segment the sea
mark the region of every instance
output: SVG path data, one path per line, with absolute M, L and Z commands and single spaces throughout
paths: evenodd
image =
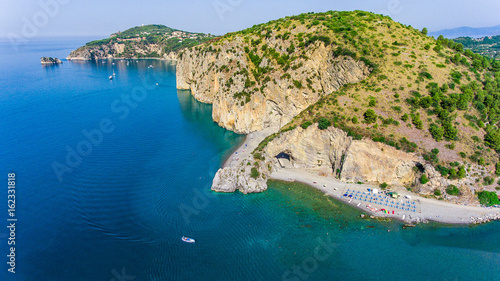
M 198 102 L 186 91 L 176 90 L 175 63 L 156 60 L 110 60 L 94 62 L 74 62 L 64 60 L 68 54 L 92 38 L 38 38 L 13 47 L 9 42 L 0 42 L 0 242 L 0 280 L 44 281 L 65 280 L 119 281 L 146 280 L 500 280 L 500 222 L 470 226 L 454 226 L 431 223 L 403 229 L 401 222 L 360 219 L 361 211 L 325 196 L 314 188 L 300 184 L 271 181 L 267 191 L 257 194 L 221 194 L 210 191 L 212 177 L 245 137 L 219 127 L 211 118 L 211 105 Z M 42 66 L 39 59 L 44 55 L 63 59 L 62 65 Z M 183 235 L 195 239 L 193 244 L 182 242 Z M 14 186 L 9 189 L 9 173 Z

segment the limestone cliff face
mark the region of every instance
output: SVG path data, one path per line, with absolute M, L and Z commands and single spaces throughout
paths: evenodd
M 365 140 L 354 140 L 349 148 L 346 152 L 341 173 L 341 180 L 355 182 L 359 181 L 364 182 L 381 183 L 385 182 L 394 185 L 403 185 L 413 183 L 415 179 L 415 174 L 413 170 L 415 164 L 419 161 L 418 157 L 414 154 L 395 149 L 394 147 L 364 139 Z
M 285 133 L 271 141 L 264 150 L 267 158 L 273 158 L 283 153 L 290 159 L 291 165 L 297 168 L 306 168 L 318 170 L 326 175 L 334 175 L 344 181 L 355 182 L 380 183 L 384 182 L 395 185 L 412 184 L 415 180 L 415 174 L 413 168 L 419 159 L 414 154 L 396 150 L 395 148 L 368 140 L 354 140 L 343 131 L 333 127 L 323 130 L 319 130 L 317 125 L 313 125 L 304 130 L 300 127 Z
M 170 53 L 165 53 L 162 55 L 162 59 L 176 61 L 178 57 L 177 58 L 178 54 L 175 52 L 168 52 Z
M 369 75 L 370 69 L 362 62 L 346 56 L 334 57 L 331 46 L 326 46 L 321 43 L 316 43 L 305 50 L 305 55 L 295 60 L 291 68 L 285 72 L 272 61 L 265 57 L 261 61 L 258 67 L 264 69 L 271 69 L 268 73 L 257 79 L 257 83 L 251 84 L 248 78 L 256 68 L 249 59 L 247 53 L 243 48 L 245 44 L 241 38 L 237 38 L 231 41 L 215 45 L 203 46 L 188 49 L 180 55 L 177 64 L 177 88 L 182 89 L 189 89 L 195 98 L 201 102 L 213 104 L 213 120 L 223 127 L 238 133 L 247 133 L 264 129 L 270 127 L 279 127 L 291 121 L 293 117 L 311 105 L 317 102 L 321 97 L 331 93 L 347 83 L 356 83 Z M 279 42 L 266 42 L 272 47 L 282 48 Z
M 343 158 L 353 141 L 344 131 L 331 127 L 326 130 L 319 130 L 315 124 L 305 129 L 299 128 L 283 133 L 268 144 L 264 150 L 268 158 L 274 158 L 281 154 L 285 157 L 288 157 L 292 165 L 297 168 L 310 168 L 323 170 L 330 175 L 338 169 L 342 170 Z
M 368 139 L 355 140 L 342 130 L 332 127 L 320 131 L 316 123 L 305 129 L 298 127 L 293 130 L 281 133 L 271 140 L 263 150 L 259 160 L 254 159 L 252 155 L 240 163 L 220 169 L 213 180 L 212 190 L 223 192 L 233 192 L 237 190 L 243 193 L 261 192 L 267 189 L 267 180 L 273 171 L 283 168 L 296 168 L 310 170 L 324 176 L 332 176 L 346 182 L 361 182 L 377 185 L 384 182 L 394 186 L 409 186 L 417 193 L 431 197 L 436 189 L 440 190 L 444 199 L 454 203 L 472 205 L 478 205 L 473 186 L 475 182 L 469 178 L 451 180 L 445 178 L 430 164 L 425 164 L 422 158 L 413 153 L 408 153 L 382 143 L 378 143 Z M 461 192 L 460 196 L 447 195 L 445 190 L 451 185 L 457 186 Z M 417 164 L 430 181 L 424 185 L 420 183 L 421 172 L 416 168 Z M 253 166 L 258 172 L 258 177 L 254 178 L 250 177 Z
M 434 195 L 435 190 L 439 190 L 442 194 L 441 196 L 448 201 L 459 204 L 463 204 L 480 206 L 475 191 L 479 191 L 484 190 L 484 187 L 479 187 L 476 185 L 475 178 L 468 173 L 467 177 L 460 179 L 448 179 L 442 176 L 440 172 L 435 169 L 431 164 L 425 164 L 423 167 L 426 174 L 430 182 L 422 185 L 418 179 L 415 181 L 414 188 L 415 191 L 423 195 L 432 196 Z M 456 186 L 460 191 L 460 196 L 453 196 L 446 193 L 446 189 L 451 185 Z
M 442 176 L 431 164 L 427 163 L 420 157 L 413 153 L 408 153 L 382 143 L 374 142 L 368 139 L 354 140 L 343 131 L 333 127 L 320 131 L 315 123 L 304 130 L 300 127 L 283 133 L 268 143 L 263 152 L 264 158 L 268 161 L 264 164 L 273 167 L 268 171 L 262 171 L 268 177 L 272 170 L 282 168 L 297 168 L 313 170 L 325 176 L 334 176 L 345 182 L 358 182 L 369 183 L 377 185 L 384 182 L 394 186 L 410 186 L 414 192 L 426 196 L 433 196 L 436 189 L 440 190 L 442 198 L 453 203 L 479 206 L 475 192 L 484 188 L 473 187 L 477 184 L 472 177 L 468 176 L 462 179 L 449 179 Z M 446 189 L 452 185 L 458 187 L 461 196 L 453 196 L 446 193 Z M 429 182 L 425 184 L 420 183 L 421 171 L 429 178 Z M 240 175 L 246 171 L 237 170 L 233 173 Z M 266 188 L 262 185 L 256 190 L 263 190 Z M 417 165 L 421 168 L 416 169 Z

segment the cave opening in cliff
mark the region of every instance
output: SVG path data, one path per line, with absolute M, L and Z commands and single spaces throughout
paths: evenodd
M 277 155 L 276 156 L 281 167 L 282 168 L 286 168 L 290 166 L 291 166 L 291 162 L 293 159 L 293 158 L 289 153 L 285 152 L 282 152 Z
M 425 168 L 421 163 L 417 162 L 415 165 L 415 167 L 420 171 L 418 172 L 423 173 L 425 172 Z
M 276 157 L 276 158 L 281 159 L 285 159 L 290 161 L 291 160 L 291 156 L 287 153 L 286 152 L 283 152 L 279 153 Z

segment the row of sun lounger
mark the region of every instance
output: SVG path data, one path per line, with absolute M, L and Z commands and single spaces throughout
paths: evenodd
M 400 202 L 396 202 L 392 199 L 388 198 L 384 195 L 378 194 L 372 194 L 364 192 L 350 190 L 348 189 L 343 195 L 343 197 L 350 198 L 364 202 L 377 204 L 388 207 L 393 208 L 414 212 L 418 211 L 417 210 L 415 201 L 410 201 L 406 200 L 406 201 L 402 203 Z

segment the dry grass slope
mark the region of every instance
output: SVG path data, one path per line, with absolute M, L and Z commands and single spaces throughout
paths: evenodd
M 474 177 L 478 184 L 491 188 L 495 186 L 481 180 L 488 176 L 495 177 L 495 164 L 499 162 L 500 142 L 500 63 L 463 50 L 463 46 L 442 38 L 434 39 L 411 27 L 395 22 L 388 17 L 362 11 L 346 12 L 331 11 L 317 14 L 310 13 L 276 20 L 218 38 L 210 43 L 194 47 L 200 51 L 221 52 L 221 46 L 234 46 L 228 51 L 243 55 L 221 67 L 220 71 L 236 70 L 235 79 L 245 79 L 245 90 L 234 95 L 240 97 L 242 106 L 249 102 L 254 94 L 260 92 L 271 83 L 288 83 L 288 88 L 301 91 L 305 94 L 319 92 L 322 98 L 282 127 L 282 131 L 316 123 L 325 117 L 332 125 L 343 129 L 356 138 L 368 138 L 388 144 L 397 148 L 420 153 L 446 177 L 455 178 L 464 177 L 463 170 L 467 170 L 467 175 Z M 348 56 L 362 61 L 371 68 L 372 74 L 360 83 L 347 85 L 335 92 L 324 92 L 317 80 L 317 75 L 305 66 L 308 60 L 306 53 L 311 48 L 317 48 L 322 44 L 331 48 L 334 56 Z M 229 91 L 234 80 L 230 78 L 224 84 Z M 275 136 L 271 136 L 260 145 L 261 149 Z

